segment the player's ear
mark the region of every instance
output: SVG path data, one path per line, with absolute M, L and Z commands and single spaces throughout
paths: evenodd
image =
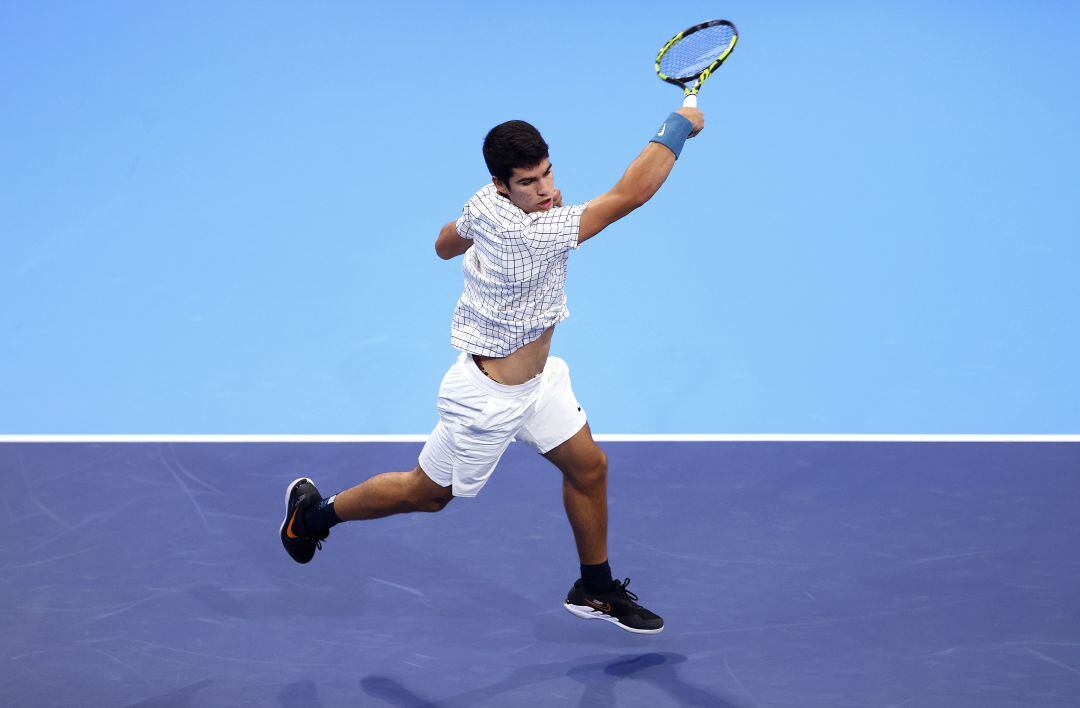
M 507 187 L 498 177 L 492 176 L 492 182 L 498 192 L 504 196 L 508 197 L 509 191 Z

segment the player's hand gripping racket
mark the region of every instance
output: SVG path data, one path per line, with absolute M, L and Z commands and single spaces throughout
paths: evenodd
M 705 80 L 725 61 L 735 47 L 738 37 L 737 30 L 733 23 L 726 20 L 712 20 L 689 28 L 670 39 L 659 52 L 656 61 L 656 72 L 661 79 L 685 89 L 683 107 L 697 107 L 697 94 Z

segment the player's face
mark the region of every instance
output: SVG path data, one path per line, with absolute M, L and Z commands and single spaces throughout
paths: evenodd
M 552 166 L 549 159 L 545 158 L 537 165 L 531 168 L 515 168 L 507 186 L 499 180 L 495 180 L 496 187 L 512 201 L 518 208 L 527 213 L 550 210 L 553 206 L 556 193 Z

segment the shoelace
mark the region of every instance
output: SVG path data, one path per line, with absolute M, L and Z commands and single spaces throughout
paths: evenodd
M 637 595 L 626 588 L 630 583 L 630 578 L 628 577 L 623 581 L 615 580 L 615 588 L 619 588 L 614 592 L 624 595 L 635 602 L 639 599 Z

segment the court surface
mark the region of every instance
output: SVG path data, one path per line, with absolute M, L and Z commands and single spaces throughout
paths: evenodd
M 4 607 L 0 647 L 0 694 L 5 705 L 502 706 L 1077 706 L 1080 695 L 1080 443 L 619 442 L 602 444 L 610 459 L 610 545 L 613 570 L 668 622 L 664 634 L 636 636 L 605 623 L 574 618 L 560 604 L 578 570 L 555 468 L 523 445 L 512 445 L 488 487 L 476 500 L 456 500 L 442 512 L 338 526 L 311 565 L 289 561 L 278 540 L 285 484 L 304 473 L 329 495 L 380 471 L 412 468 L 420 443 L 9 443 L 0 445 L 0 466 L 6 486 L 0 565 Z

